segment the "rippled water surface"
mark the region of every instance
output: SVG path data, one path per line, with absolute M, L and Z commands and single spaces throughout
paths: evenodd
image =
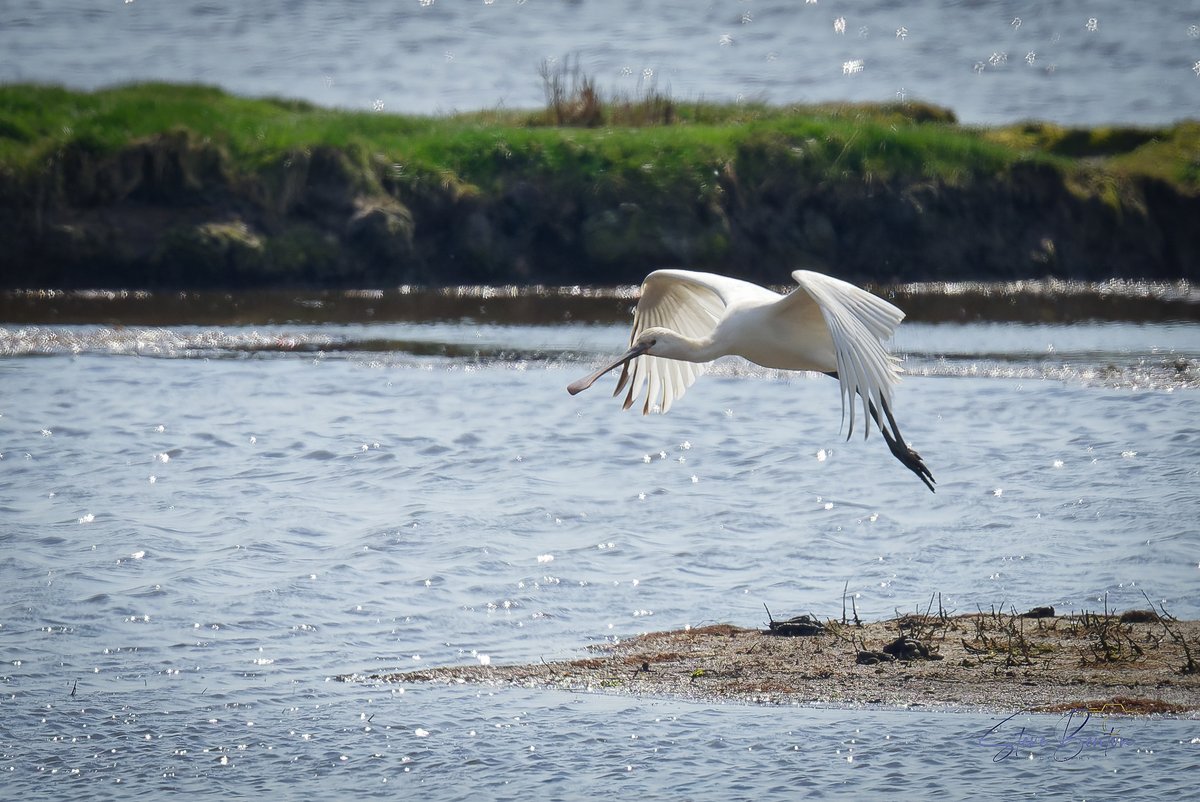
M 889 456 L 880 438 L 844 440 L 836 385 L 825 377 L 788 376 L 723 362 L 664 417 L 623 413 L 601 386 L 572 399 L 563 388 L 626 340 L 620 324 L 528 325 L 446 320 L 435 322 L 143 326 L 27 324 L 0 326 L 0 767 L 5 798 L 106 798 L 198 790 L 293 797 L 422 794 L 428 798 L 572 798 L 604 788 L 643 796 L 719 800 L 765 795 L 859 796 L 906 787 L 931 798 L 978 798 L 981 786 L 1019 797 L 1154 798 L 1189 788 L 1200 761 L 1196 720 L 1119 721 L 1126 743 L 1059 761 L 1049 747 L 1008 755 L 986 731 L 1059 733 L 1060 716 L 971 711 L 780 709 L 516 689 L 376 686 L 332 681 L 337 674 L 486 661 L 498 663 L 579 657 L 588 646 L 648 631 L 723 621 L 754 627 L 771 611 L 837 616 L 846 583 L 862 616 L 876 618 L 924 605 L 935 591 L 952 610 L 1052 604 L 1061 610 L 1145 607 L 1142 591 L 1180 617 L 1200 616 L 1197 377 L 1200 344 L 1195 323 L 904 324 L 895 343 L 909 373 L 896 398 L 899 423 L 939 479 L 936 496 Z
M 1195 115 L 1200 89 L 1193 67 L 1200 57 L 1200 12 L 1195 3 L 1067 2 L 902 2 L 898 0 L 748 0 L 636 2 L 632 0 L 409 0 L 405 2 L 281 0 L 237 4 L 226 0 L 110 0 L 28 0 L 0 5 L 0 81 L 43 81 L 88 88 L 132 81 L 165 80 L 215 84 L 242 94 L 298 97 L 323 105 L 408 113 L 539 107 L 545 101 L 537 67 L 546 60 L 575 56 L 603 91 L 634 97 L 648 91 L 666 92 L 680 101 L 762 99 L 775 103 L 922 99 L 949 107 L 966 123 L 1006 124 L 1032 118 L 1071 124 L 1157 124 Z

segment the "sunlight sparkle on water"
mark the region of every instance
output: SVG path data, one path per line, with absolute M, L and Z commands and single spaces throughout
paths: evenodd
M 89 343 L 78 360 L 57 342 L 45 359 L 10 360 L 4 386 L 18 399 L 40 392 L 73 405 L 70 422 L 11 407 L 0 422 L 9 436 L 5 499 L 14 528 L 47 534 L 27 541 L 37 565 L 54 566 L 53 585 L 16 550 L 5 577 L 33 636 L 0 626 L 13 660 L 3 701 L 5 785 L 14 797 L 37 796 L 54 765 L 53 712 L 33 711 L 29 700 L 64 697 L 62 676 L 78 672 L 81 698 L 100 691 L 128 730 L 115 746 L 162 744 L 162 754 L 125 750 L 82 772 L 102 781 L 157 783 L 169 771 L 184 785 L 228 757 L 230 773 L 250 770 L 255 751 L 295 745 L 280 775 L 320 776 L 330 765 L 400 777 L 400 753 L 407 744 L 428 799 L 454 795 L 448 784 L 508 783 L 507 796 L 535 796 L 539 774 L 605 750 L 606 769 L 621 773 L 657 745 L 641 727 L 663 711 L 663 702 L 574 696 L 562 703 L 529 689 L 440 686 L 394 688 L 321 682 L 346 671 L 409 670 L 460 663 L 476 667 L 575 657 L 582 645 L 626 639 L 643 630 L 706 625 L 717 615 L 752 626 L 777 593 L 835 616 L 844 591 L 869 618 L 911 605 L 932 577 L 963 609 L 1004 597 L 1020 605 L 1043 601 L 1048 586 L 1066 609 L 1110 590 L 1125 604 L 1146 584 L 1196 614 L 1185 588 L 1200 575 L 1200 559 L 1164 534 L 1178 528 L 1179 485 L 1196 463 L 1193 351 L 1173 327 L 912 326 L 908 331 L 903 423 L 937 455 L 947 481 L 937 496 L 918 496 L 878 441 L 838 445 L 835 394 L 826 384 L 756 373 L 734 382 L 717 370 L 707 404 L 690 402 L 650 422 L 567 405 L 560 382 L 605 346 L 611 331 L 581 350 L 578 329 L 419 326 L 422 343 L 474 343 L 481 328 L 490 347 L 552 355 L 522 373 L 510 359 L 478 360 L 467 394 L 459 358 L 414 356 L 402 346 L 365 356 L 354 342 L 407 342 L 411 329 L 305 329 L 298 324 L 283 332 L 173 330 L 141 336 L 161 343 L 163 359 L 126 359 Z M 670 748 L 704 731 L 724 736 L 689 748 L 711 793 L 682 792 L 691 799 L 729 798 L 732 784 L 788 770 L 766 746 L 801 737 L 772 732 L 772 713 L 695 707 L 663 737 Z M 872 717 L 861 753 L 848 751 L 841 724 L 803 734 L 818 761 L 798 761 L 790 769 L 833 786 L 880 757 L 870 748 L 890 727 L 912 743 L 946 743 L 946 723 L 903 712 L 805 710 L 801 718 Z M 778 415 L 783 404 L 801 410 L 820 387 L 832 421 L 812 431 Z M 513 709 L 537 710 L 534 724 L 499 752 L 490 725 Z M 977 749 L 959 744 L 935 768 L 969 791 Z M 321 349 L 331 340 L 353 346 L 314 362 L 273 345 L 279 333 Z M 357 720 L 366 694 L 377 697 L 369 738 L 392 739 L 394 758 L 362 746 L 367 719 Z M 118 709 L 123 695 L 144 710 L 180 706 L 149 730 Z M 545 446 L 529 433 L 528 401 L 565 437 Z M 646 750 L 624 755 L 594 735 L 612 725 Z M 778 580 L 782 559 L 810 564 L 804 585 L 790 588 Z M 412 400 L 456 395 L 459 414 L 448 420 Z M 161 484 L 146 492 L 145 455 L 169 454 Z M 143 422 L 117 422 L 128 388 L 138 395 Z M 51 604 L 79 607 L 77 631 L 65 631 Z M 633 774 L 678 779 L 680 767 L 649 762 Z M 70 522 L 96 509 L 93 524 L 64 549 Z M 1157 384 L 1141 380 L 1140 359 L 1164 366 Z M 472 763 L 459 759 L 468 727 L 481 756 Z M 32 441 L 58 459 L 16 460 Z M 1136 377 L 1141 388 L 1180 384 L 1180 393 L 1120 390 Z M 1158 357 L 1142 345 L 1165 334 L 1171 341 Z M 155 418 L 172 420 L 172 438 L 153 431 Z M 362 455 L 358 447 L 386 438 L 389 448 Z M 999 523 L 1005 554 L 987 551 Z M 801 531 L 814 533 L 819 549 L 794 542 Z M 664 787 L 652 783 L 630 791 L 649 798 Z M 97 644 L 112 641 L 122 650 L 100 657 Z M 223 400 L 217 413 L 202 401 L 207 393 Z M 205 687 L 223 672 L 237 682 Z M 761 742 L 741 735 L 765 724 Z M 260 391 L 286 385 L 287 398 Z M 705 471 L 706 489 L 687 482 Z M 260 434 L 264 450 L 243 447 Z M 1135 489 L 1112 502 L 1114 487 Z

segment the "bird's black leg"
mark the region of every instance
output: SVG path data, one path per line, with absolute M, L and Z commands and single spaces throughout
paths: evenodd
M 905 442 L 899 431 L 898 427 L 889 407 L 886 402 L 882 403 L 883 412 L 890 427 L 885 426 L 873 401 L 868 401 L 870 413 L 878 425 L 893 455 L 904 465 L 914 472 L 925 484 L 931 492 L 935 492 L 935 481 L 929 469 L 925 464 L 921 456 Z
M 916 474 L 932 492 L 936 492 L 934 486 L 936 481 L 920 455 L 904 441 L 890 408 L 886 403 L 881 404 L 888 426 L 882 419 L 874 401 L 868 399 L 868 405 L 869 411 L 879 428 L 892 454 L 904 465 Z M 837 379 L 837 372 L 829 372 L 825 374 Z

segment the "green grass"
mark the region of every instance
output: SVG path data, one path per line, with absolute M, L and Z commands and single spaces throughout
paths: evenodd
M 126 86 L 90 93 L 74 92 L 55 87 L 12 85 L 0 87 L 0 160 L 13 165 L 28 164 L 46 152 L 71 142 L 81 142 L 103 151 L 115 151 L 131 141 L 183 128 L 226 147 L 239 166 L 252 166 L 270 154 L 321 144 L 344 148 L 357 146 L 392 147 L 414 133 L 429 130 L 433 120 L 327 110 L 294 100 L 240 98 L 211 87 L 149 83 Z M 3 133 L 8 127 L 18 127 L 25 136 L 5 137 Z
M 1159 178 L 1194 190 L 1200 188 L 1200 121 L 1186 120 L 1165 128 L 1103 127 L 1089 129 L 1071 128 L 1045 123 L 1028 123 L 985 131 L 982 135 L 990 141 L 1023 153 L 1044 154 L 1064 161 L 1071 160 L 1098 167 L 1118 177 L 1142 176 Z
M 1085 159 L 1088 169 L 1111 170 L 1120 175 L 1152 175 L 1194 188 L 1200 186 L 1200 125 L 1190 122 L 1159 130 L 1117 129 L 1086 131 L 1033 124 L 980 130 L 957 126 L 945 111 L 919 104 L 837 105 L 774 107 L 758 104 L 672 104 L 668 119 L 659 113 L 663 97 L 610 102 L 605 125 L 578 128 L 547 125 L 546 111 L 494 111 L 438 117 L 323 109 L 297 100 L 241 98 L 207 86 L 145 83 L 86 93 L 56 87 L 24 84 L 0 86 L 0 169 L 30 171 L 61 147 L 72 144 L 100 152 L 115 152 L 135 140 L 182 129 L 225 148 L 235 171 L 256 172 L 290 151 L 326 145 L 346 150 L 400 181 L 427 175 L 449 175 L 462 184 L 486 188 L 516 173 L 562 180 L 599 182 L 614 192 L 625 186 L 677 187 L 682 180 L 692 186 L 712 183 L 712 174 L 739 157 L 767 171 L 784 161 L 802 165 L 816 180 L 857 175 L 867 180 L 938 179 L 955 182 L 977 175 L 994 173 L 1019 160 L 1040 159 L 1068 167 Z M 658 104 L 653 113 L 637 112 L 637 103 Z

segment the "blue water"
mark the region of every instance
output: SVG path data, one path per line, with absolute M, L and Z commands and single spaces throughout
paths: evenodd
M 108 0 L 28 0 L 0 4 L 0 81 L 58 82 L 83 89 L 134 81 L 161 80 L 212 83 L 237 93 L 302 98 L 322 105 L 406 113 L 439 113 L 496 108 L 533 108 L 545 102 L 538 66 L 548 59 L 574 58 L 605 92 L 633 96 L 654 88 L 680 100 L 764 100 L 774 103 L 921 99 L 950 107 L 968 124 L 1002 124 L 1033 118 L 1069 124 L 1157 124 L 1195 116 L 1200 106 L 1200 6 L 1193 2 L 1143 3 L 1097 0 L 1085 4 L 1044 0 L 909 3 L 898 0 L 724 0 L 720 2 L 605 0 L 348 0 L 336 3 L 294 0 L 235 3 L 228 0 Z
M 1091 733 L 1118 729 L 1125 741 L 1073 755 L 1053 747 L 1068 724 L 1058 715 L 979 711 L 770 708 L 513 688 L 378 685 L 336 682 L 336 675 L 454 664 L 565 659 L 637 633 L 720 621 L 755 627 L 772 612 L 838 616 L 845 583 L 869 619 L 923 606 L 936 591 L 950 610 L 1052 604 L 1061 610 L 1145 607 L 1142 591 L 1180 617 L 1199 616 L 1197 359 L 1195 324 L 903 325 L 896 340 L 910 374 L 897 395 L 897 419 L 939 479 L 936 496 L 890 457 L 879 438 L 843 440 L 836 385 L 825 377 L 783 376 L 730 361 L 703 378 L 666 417 L 625 414 L 600 385 L 573 399 L 564 387 L 625 341 L 622 327 L 396 323 L 368 326 L 165 327 L 0 326 L 0 798 L 111 799 L 183 792 L 277 797 L 578 798 L 608 789 L 648 798 L 849 797 L 892 792 L 909 798 L 1160 798 L 1189 791 L 1200 762 L 1200 721 L 1111 719 L 1088 726 Z M 1009 751 L 1022 729 L 1045 740 Z M 371 351 L 346 348 L 365 341 L 394 343 Z M 429 355 L 438 342 L 460 355 Z
M 1051 604 L 1062 610 L 1144 607 L 1143 591 L 1181 617 L 1200 616 L 1197 381 L 1200 340 L 1195 325 L 903 326 L 895 341 L 910 374 L 897 396 L 897 418 L 940 482 L 934 496 L 887 454 L 879 438 L 844 442 L 836 387 L 825 378 L 787 377 L 726 362 L 663 418 L 622 413 L 601 385 L 574 399 L 563 388 L 625 342 L 621 327 L 440 324 L 114 327 L 0 325 L 0 799 L 112 799 L 192 794 L 289 798 L 573 799 L 608 790 L 648 799 L 831 798 L 1188 798 L 1200 765 L 1198 720 L 1104 720 L 1088 731 L 1121 730 L 1122 743 L 1072 754 L 1053 747 L 1068 725 L 1061 716 L 987 711 L 768 708 L 509 688 L 389 686 L 336 682 L 333 676 L 449 664 L 564 659 L 638 632 L 723 621 L 754 627 L 771 611 L 837 616 L 845 583 L 865 618 L 916 608 L 938 591 L 950 609 Z M 330 106 L 407 113 L 541 106 L 540 63 L 572 54 L 608 93 L 667 92 L 677 99 L 787 102 L 931 100 L 980 125 L 1036 118 L 1069 124 L 1173 122 L 1200 109 L 1200 7 L 1193 3 L 747 2 L 287 2 L 29 0 L 0 4 L 0 81 L 59 82 L 82 89 L 143 80 L 201 81 L 244 94 L 295 97 Z M 1008 751 L 1024 728 L 1036 745 Z

